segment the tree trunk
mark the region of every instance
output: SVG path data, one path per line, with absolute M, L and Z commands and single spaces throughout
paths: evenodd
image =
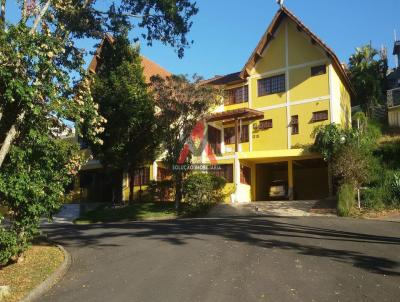
M 176 210 L 179 209 L 180 203 L 182 199 L 182 174 L 180 173 L 176 175 L 175 180 L 175 208 Z
M 130 169 L 129 174 L 129 202 L 132 203 L 134 199 L 134 177 L 135 171 L 134 169 Z
M 0 167 L 1 167 L 3 163 L 5 158 L 9 151 L 13 142 L 17 136 L 18 134 L 18 130 L 17 128 L 20 123 L 24 120 L 25 115 L 25 111 L 23 111 L 18 117 L 16 122 L 12 125 L 7 133 L 5 138 L 1 146 L 0 153 Z

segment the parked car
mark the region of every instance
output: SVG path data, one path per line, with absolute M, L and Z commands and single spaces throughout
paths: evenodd
M 287 182 L 283 180 L 275 180 L 271 182 L 271 185 L 269 189 L 269 198 L 272 199 L 285 199 L 287 196 Z

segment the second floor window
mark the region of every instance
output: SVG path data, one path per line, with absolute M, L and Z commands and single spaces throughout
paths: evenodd
M 321 111 L 313 112 L 312 119 L 313 122 L 317 122 L 321 121 L 328 120 L 328 111 L 326 110 Z
M 248 85 L 246 85 L 244 86 L 227 90 L 226 93 L 226 98 L 224 104 L 227 105 L 237 104 L 241 103 L 248 102 Z
M 224 140 L 225 144 L 235 144 L 235 129 L 234 127 L 224 128 Z M 242 129 L 241 133 L 237 133 L 241 136 L 241 139 L 239 139 L 239 143 L 248 142 L 249 142 L 249 126 L 247 125 L 242 125 Z
M 285 76 L 284 74 L 276 76 L 259 79 L 258 82 L 258 96 L 262 96 L 277 93 L 284 92 L 285 90 Z

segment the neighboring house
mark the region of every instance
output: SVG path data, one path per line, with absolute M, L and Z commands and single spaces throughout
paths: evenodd
M 388 119 L 389 125 L 394 126 L 400 127 L 400 67 L 396 65 L 396 68 L 389 73 L 387 77 L 389 89 L 387 93 Z M 393 54 L 397 56 L 398 65 L 400 61 L 400 41 L 395 41 L 394 45 Z
M 225 103 L 207 118 L 209 142 L 217 155 L 217 160 L 223 169 L 217 173 L 229 181 L 234 193 L 231 197 L 232 202 L 244 202 L 274 199 L 309 199 L 324 198 L 330 195 L 331 182 L 326 164 L 319 155 L 308 152 L 306 148 L 314 142 L 312 134 L 316 126 L 334 123 L 347 127 L 351 127 L 351 98 L 353 94 L 350 82 L 338 58 L 331 49 L 286 8 L 282 7 L 277 13 L 248 60 L 241 71 L 207 80 L 207 84 L 222 86 L 226 92 Z
M 79 173 L 79 177 L 76 182 L 73 197 L 75 201 L 102 202 L 109 202 L 122 199 L 126 202 L 129 198 L 129 194 L 128 175 L 119 171 L 113 172 L 111 176 L 109 170 L 106 174 L 101 164 L 97 159 L 93 158 L 84 165 Z M 135 192 L 146 189 L 149 180 L 156 180 L 168 175 L 160 162 L 157 169 L 145 167 L 138 170 L 134 178 L 135 188 Z M 148 84 L 152 76 L 158 75 L 164 78 L 172 74 L 162 67 L 144 56 L 141 56 L 144 77 Z M 101 67 L 101 53 L 104 43 L 113 43 L 114 40 L 112 36 L 106 35 L 97 50 L 89 66 L 89 72 L 96 73 Z M 81 149 L 89 157 L 91 152 L 87 145 L 81 141 Z M 113 192 L 113 188 L 116 183 L 122 183 L 122 192 Z

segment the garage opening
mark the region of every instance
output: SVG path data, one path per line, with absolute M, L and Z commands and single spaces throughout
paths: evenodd
M 261 164 L 256 164 L 256 200 L 260 201 L 269 200 L 283 200 L 288 199 L 288 164 L 285 160 L 285 162 L 281 162 Z
M 307 200 L 320 199 L 325 198 L 329 196 L 328 179 L 328 173 L 327 164 L 321 159 L 311 159 L 307 160 L 299 160 L 293 161 L 293 168 L 294 198 L 298 200 Z

